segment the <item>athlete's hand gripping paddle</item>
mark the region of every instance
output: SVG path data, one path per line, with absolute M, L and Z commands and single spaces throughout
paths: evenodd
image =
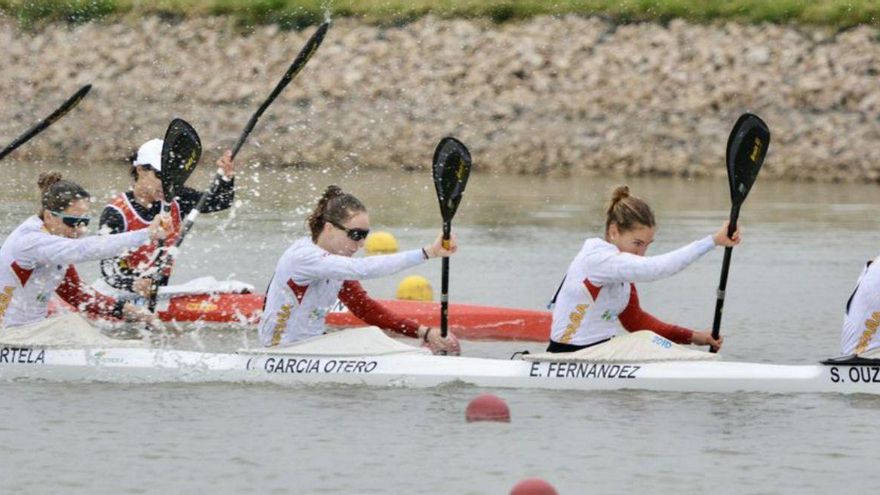
M 443 247 L 448 249 L 451 232 L 451 222 L 461 201 L 467 182 L 471 167 L 471 156 L 465 145 L 453 137 L 444 137 L 436 147 L 433 158 L 433 179 L 439 202 L 443 225 Z M 441 336 L 445 338 L 448 332 L 448 301 L 449 279 L 449 257 L 442 258 L 441 307 L 441 318 L 440 322 Z
M 40 133 L 69 112 L 82 100 L 91 89 L 91 84 L 82 87 L 70 97 L 57 109 L 48 117 L 37 124 L 28 130 L 3 149 L 0 153 L 0 160 L 19 147 Z
M 188 123 L 181 119 L 174 119 L 169 126 L 165 134 L 161 158 L 161 179 L 164 198 L 163 203 L 163 214 L 168 214 L 171 204 L 178 193 L 194 170 L 199 161 L 202 151 L 200 139 L 194 128 Z M 160 252 L 155 265 L 155 280 L 151 287 L 148 307 L 151 312 L 155 311 L 158 289 L 168 283 L 168 276 L 165 269 L 172 261 L 174 255 L 164 243 L 160 243 Z
M 727 169 L 732 203 L 728 231 L 728 238 L 735 233 L 740 209 L 756 179 L 768 151 L 770 140 L 770 131 L 765 122 L 754 114 L 745 113 L 736 122 L 729 136 L 726 152 Z M 715 309 L 712 333 L 714 340 L 720 337 L 720 327 L 728 274 L 732 255 L 732 247 L 726 247 L 725 250 Z M 718 348 L 712 347 L 709 352 L 717 352 Z

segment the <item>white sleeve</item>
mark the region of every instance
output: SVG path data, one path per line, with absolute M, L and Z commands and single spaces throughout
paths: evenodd
M 600 286 L 608 283 L 621 282 L 646 282 L 666 278 L 679 272 L 714 248 L 714 242 L 711 235 L 663 255 L 648 257 L 635 255 L 627 253 L 617 253 L 595 263 L 588 275 L 590 281 Z
M 295 267 L 293 277 L 295 281 L 326 279 L 333 280 L 358 280 L 376 278 L 392 274 L 417 265 L 425 261 L 421 250 L 411 250 L 395 254 L 371 256 L 364 258 L 358 258 L 329 254 L 310 257 L 306 260 L 300 260 Z
M 74 239 L 41 232 L 32 234 L 22 253 L 22 261 L 27 261 L 43 264 L 59 264 L 63 265 L 106 258 L 118 255 L 126 250 L 141 245 L 149 240 L 149 228 L 135 231 L 110 235 L 92 236 Z

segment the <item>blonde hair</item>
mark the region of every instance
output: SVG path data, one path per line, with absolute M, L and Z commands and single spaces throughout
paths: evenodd
M 611 199 L 606 212 L 606 234 L 611 224 L 615 224 L 620 231 L 626 231 L 634 229 L 639 225 L 650 227 L 655 227 L 655 221 L 654 215 L 650 207 L 644 200 L 630 195 L 630 191 L 628 185 L 620 185 L 615 188 L 612 193 Z

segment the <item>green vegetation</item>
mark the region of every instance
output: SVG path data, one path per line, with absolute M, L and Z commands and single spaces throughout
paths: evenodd
M 299 28 L 319 22 L 328 13 L 333 17 L 357 17 L 372 23 L 392 25 L 406 23 L 430 13 L 444 18 L 477 17 L 499 22 L 524 19 L 539 15 L 599 15 L 624 23 L 647 21 L 666 22 L 676 18 L 697 22 L 732 20 L 754 23 L 787 23 L 821 25 L 837 28 L 846 28 L 861 24 L 880 25 L 880 3 L 876 0 L 154 0 L 0 0 L 0 12 L 18 19 L 22 25 L 30 26 L 53 21 L 77 23 L 114 16 L 139 16 L 153 14 L 179 18 L 212 15 L 226 15 L 234 17 L 243 25 L 275 23 L 285 28 Z

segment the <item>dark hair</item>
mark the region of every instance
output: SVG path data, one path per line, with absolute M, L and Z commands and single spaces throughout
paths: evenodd
M 64 211 L 75 201 L 90 198 L 90 194 L 76 183 L 67 180 L 63 180 L 61 174 L 52 170 L 51 172 L 41 173 L 37 183 L 41 193 L 41 208 L 39 213 L 42 217 L 43 211 Z
M 317 242 L 317 238 L 323 229 L 326 223 L 335 223 L 341 225 L 352 217 L 356 212 L 365 212 L 366 209 L 362 202 L 350 194 L 344 193 L 341 188 L 335 185 L 330 185 L 326 189 L 315 208 L 307 220 L 307 222 L 313 242 Z
M 133 164 L 137 158 L 137 151 L 133 152 L 126 157 L 126 161 L 129 166 L 129 173 L 133 181 L 136 181 L 138 177 L 137 166 Z
M 606 216 L 606 234 L 612 223 L 616 224 L 619 230 L 624 231 L 632 230 L 638 225 L 642 225 L 648 227 L 655 227 L 655 221 L 654 215 L 650 207 L 644 200 L 630 195 L 629 187 L 626 185 L 618 186 L 613 190 L 611 200 L 607 209 Z

